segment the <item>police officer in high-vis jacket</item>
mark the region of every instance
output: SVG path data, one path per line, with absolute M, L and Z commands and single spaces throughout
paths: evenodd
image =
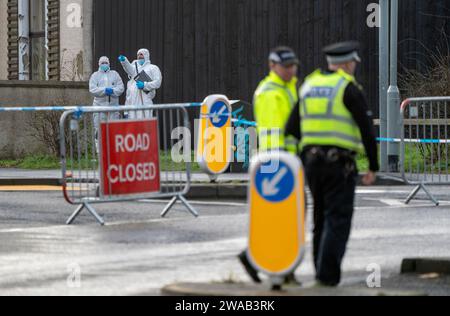
M 298 102 L 298 81 L 297 74 L 299 61 L 294 51 L 288 47 L 280 46 L 271 51 L 268 59 L 270 71 L 268 75 L 258 86 L 255 92 L 253 103 L 255 120 L 257 124 L 259 147 L 260 152 L 275 151 L 288 151 L 294 154 L 297 153 L 298 142 L 293 136 L 285 136 L 285 126 L 293 109 Z M 239 255 L 239 259 L 254 282 L 261 282 L 257 272 L 251 265 L 247 257 L 247 253 L 244 251 Z M 286 278 L 285 283 L 298 283 L 293 274 Z
M 286 127 L 286 134 L 295 136 L 300 142 L 299 148 L 309 186 L 314 200 L 314 221 L 313 254 L 318 285 L 337 286 L 341 279 L 341 265 L 349 238 L 354 207 L 356 181 L 358 173 L 355 161 L 357 153 L 365 152 L 369 160 L 369 172 L 361 179 L 364 185 L 374 184 L 379 167 L 377 157 L 377 147 L 372 116 L 361 88 L 354 77 L 357 64 L 361 62 L 358 52 L 359 46 L 358 42 L 344 42 L 329 46 L 324 49 L 328 63 L 328 69 L 316 71 L 306 78 L 300 90 L 300 101 L 292 113 Z
M 259 84 L 254 95 L 254 112 L 255 120 L 257 124 L 259 145 L 259 151 L 287 150 L 293 153 L 297 153 L 297 146 L 298 142 L 292 137 L 285 137 L 284 129 L 291 113 L 298 101 L 298 81 L 297 74 L 299 61 L 294 51 L 288 47 L 277 47 L 270 52 L 269 59 L 270 74 Z

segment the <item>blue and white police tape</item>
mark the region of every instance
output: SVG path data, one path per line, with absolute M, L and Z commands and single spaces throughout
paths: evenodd
M 233 119 L 232 122 L 236 125 L 246 126 L 251 127 L 257 127 L 257 123 L 255 122 L 248 121 L 243 119 Z
M 85 111 L 86 108 L 92 108 L 92 106 L 88 105 L 78 106 L 53 106 L 31 107 L 0 107 L 0 112 L 28 112 L 49 111 L 65 111 L 74 110 Z M 188 108 L 200 107 L 204 105 L 204 103 L 198 102 L 190 102 L 192 103 L 187 103 L 165 104 L 154 104 L 154 106 L 182 106 Z M 230 100 L 230 105 L 233 105 L 244 101 L 240 100 Z M 110 108 L 123 108 L 123 106 L 115 106 L 113 107 L 107 107 Z M 106 107 L 101 107 L 102 109 Z
M 81 106 L 53 106 L 31 107 L 0 107 L 0 112 L 28 112 L 51 111 L 69 111 L 76 110 L 80 112 L 91 112 L 107 110 L 129 110 L 138 109 L 136 110 L 145 109 L 151 109 L 152 106 L 113 106 L 101 107 L 95 107 L 87 105 Z M 164 107 L 162 106 L 184 107 L 188 108 L 193 107 L 198 107 L 202 106 L 202 103 L 178 103 L 174 104 L 157 104 L 153 105 L 153 106 Z
M 190 103 L 187 107 L 200 107 L 206 104 L 202 103 Z M 247 103 L 240 100 L 230 100 L 230 105 L 232 105 L 243 102 L 243 103 Z
M 50 107 L 47 106 L 43 107 L 2 107 L 0 108 L 0 112 L 29 112 L 48 111 L 67 111 L 80 109 L 83 107 L 75 106 L 58 106 Z
M 377 138 L 377 141 L 382 142 L 395 143 L 399 143 L 403 142 L 406 143 L 413 143 L 432 144 L 450 144 L 450 140 L 434 139 L 407 139 L 401 140 L 403 139 L 389 138 Z

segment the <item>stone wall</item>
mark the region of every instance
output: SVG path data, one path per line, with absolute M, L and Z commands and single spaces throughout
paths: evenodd
M 92 99 L 88 90 L 88 84 L 85 82 L 72 83 L 66 82 L 43 82 L 21 81 L 0 81 L 0 107 L 26 107 L 49 106 L 63 106 L 86 105 L 92 104 Z M 30 154 L 47 153 L 49 152 L 46 145 L 36 140 L 35 135 L 35 131 L 31 126 L 31 122 L 35 120 L 33 114 L 29 112 L 19 113 L 9 113 L 0 111 L 0 159 L 13 158 L 19 158 Z

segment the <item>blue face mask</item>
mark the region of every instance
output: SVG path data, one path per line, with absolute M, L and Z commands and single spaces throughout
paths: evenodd
M 110 70 L 110 66 L 105 64 L 104 64 L 100 66 L 100 69 L 104 72 L 108 72 Z
M 145 59 L 139 59 L 138 61 L 139 65 L 143 66 L 145 63 Z

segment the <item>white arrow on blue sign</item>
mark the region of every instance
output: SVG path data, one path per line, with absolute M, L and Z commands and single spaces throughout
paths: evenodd
M 255 183 L 258 192 L 265 200 L 276 203 L 277 202 L 282 202 L 291 196 L 295 186 L 295 177 L 290 167 L 282 161 L 278 161 L 276 162 L 268 162 L 260 166 L 255 175 Z M 279 166 L 276 168 L 271 168 L 275 163 Z M 269 172 L 270 169 L 275 169 Z
M 210 115 L 212 124 L 216 127 L 219 128 L 223 127 L 227 122 L 229 118 L 230 114 L 228 107 L 224 102 L 220 101 L 217 101 L 211 108 Z

